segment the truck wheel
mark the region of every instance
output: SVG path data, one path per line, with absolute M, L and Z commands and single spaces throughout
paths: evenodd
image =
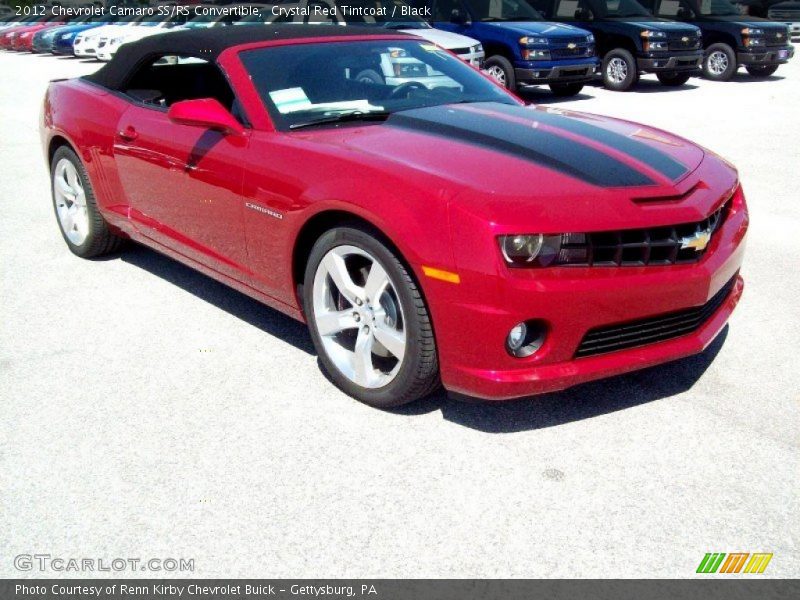
M 611 51 L 606 54 L 603 61 L 603 82 L 606 88 L 616 91 L 627 91 L 638 81 L 639 75 L 636 61 L 632 54 L 626 50 L 617 48 Z
M 554 83 L 549 86 L 554 95 L 561 97 L 570 97 L 579 94 L 583 87 L 583 84 L 573 83 L 568 83 L 556 84 Z
M 729 45 L 722 43 L 717 43 L 710 46 L 705 53 L 703 61 L 702 68 L 705 77 L 714 81 L 729 81 L 736 71 L 737 67 L 736 58 L 734 51 Z
M 513 65 L 504 57 L 499 55 L 494 55 L 485 60 L 484 65 L 484 71 L 501 85 L 512 92 L 517 89 Z
M 747 66 L 746 69 L 752 77 L 761 78 L 765 78 L 770 76 L 775 73 L 778 68 L 778 65 L 771 65 L 767 66 Z
M 657 77 L 662 85 L 670 87 L 678 87 L 683 85 L 690 79 L 691 75 L 688 73 L 668 72 L 670 73 L 658 73 Z
M 365 69 L 356 74 L 355 80 L 361 83 L 365 83 L 384 84 L 384 80 L 379 73 L 372 69 Z
M 51 174 L 53 205 L 61 233 L 70 251 L 81 258 L 92 258 L 113 252 L 119 248 L 124 240 L 112 233 L 97 207 L 94 192 L 85 169 L 79 157 L 68 146 L 61 146 L 56 150 L 51 163 Z

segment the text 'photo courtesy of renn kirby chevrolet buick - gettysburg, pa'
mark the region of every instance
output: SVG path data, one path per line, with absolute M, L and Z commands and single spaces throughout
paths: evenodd
M 799 577 L 800 369 L 795 354 L 800 332 L 800 126 L 799 3 L 793 0 L 351 0 L 8 2 L 0 5 L 0 163 L 2 167 L 2 377 L 0 575 L 8 579 L 139 578 L 264 579 L 297 580 L 358 579 L 370 597 L 368 579 L 415 580 L 420 587 L 375 590 L 381 597 L 531 597 L 545 589 L 446 587 L 442 580 L 589 579 L 701 579 L 707 590 L 760 598 L 787 591 L 758 583 Z M 198 592 L 209 597 L 265 597 L 229 588 Z M 34 597 L 28 588 L 8 584 L 9 598 Z M 143 588 L 141 597 L 179 597 Z

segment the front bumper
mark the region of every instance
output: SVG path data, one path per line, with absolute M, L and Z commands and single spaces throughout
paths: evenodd
M 783 64 L 793 57 L 795 51 L 793 45 L 788 45 L 784 47 L 774 48 L 765 51 L 753 52 L 737 52 L 737 62 L 741 65 L 766 65 Z
M 556 61 L 528 62 L 520 67 L 515 67 L 515 77 L 518 84 L 523 85 L 530 85 L 560 83 L 575 83 L 592 81 L 599 68 L 599 62 L 597 58 L 591 57 L 578 62 L 569 62 L 563 65 L 564 61 Z
M 475 289 L 465 276 L 458 292 L 435 317 L 440 354 L 442 380 L 446 389 L 457 394 L 489 400 L 505 400 L 560 390 L 582 383 L 645 368 L 699 353 L 711 343 L 724 326 L 742 294 L 743 280 L 738 275 L 743 258 L 748 217 L 743 198 L 740 206 L 735 203 L 704 255 L 698 262 L 682 265 L 635 267 L 567 267 L 548 270 L 517 269 L 487 282 L 475 281 Z M 588 331 L 601 327 L 636 321 L 704 305 L 729 283 L 733 282 L 731 290 L 721 303 L 696 330 L 667 340 L 580 358 L 575 356 Z M 546 322 L 547 336 L 540 350 L 528 358 L 513 358 L 505 351 L 505 339 L 510 329 L 519 322 L 531 319 Z
M 669 56 L 661 56 L 649 55 L 642 57 L 637 57 L 637 66 L 640 71 L 649 72 L 693 71 L 701 68 L 703 57 L 702 49 L 692 52 Z

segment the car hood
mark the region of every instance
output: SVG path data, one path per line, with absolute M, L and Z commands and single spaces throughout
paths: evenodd
M 642 31 L 647 30 L 652 30 L 676 33 L 691 33 L 695 32 L 699 29 L 691 24 L 674 21 L 657 17 L 643 17 L 634 19 L 609 19 L 613 21 L 623 22 L 639 27 Z
M 107 35 L 114 35 L 116 31 L 121 35 L 129 29 L 134 27 L 130 25 L 122 25 L 114 24 L 112 25 L 108 25 L 92 28 L 82 34 L 85 39 Z
M 327 146 L 330 154 L 362 164 L 381 165 L 382 170 L 410 181 L 422 179 L 439 182 L 428 185 L 432 197 L 451 197 L 498 221 L 512 214 L 546 206 L 548 211 L 569 213 L 570 203 L 595 206 L 597 210 L 615 210 L 618 203 L 644 198 L 668 198 L 674 200 L 695 184 L 687 179 L 703 161 L 705 154 L 702 148 L 677 136 L 637 124 L 605 117 L 550 108 L 537 108 L 497 103 L 475 103 L 429 107 L 394 113 L 385 123 L 301 131 L 291 135 L 306 141 Z
M 481 26 L 494 28 L 506 31 L 518 36 L 533 35 L 531 34 L 542 35 L 553 38 L 571 38 L 577 35 L 588 35 L 589 31 L 564 23 L 529 21 L 515 22 L 480 22 Z
M 413 28 L 401 30 L 402 32 L 417 36 L 425 39 L 443 48 L 450 50 L 458 48 L 467 48 L 480 44 L 477 40 L 463 35 L 432 28 Z
M 785 30 L 786 26 L 784 23 L 758 17 L 747 16 L 746 18 L 742 18 L 742 16 L 731 15 L 727 16 L 712 17 L 715 21 L 724 22 L 743 28 L 748 27 L 752 27 L 764 29 L 772 29 Z

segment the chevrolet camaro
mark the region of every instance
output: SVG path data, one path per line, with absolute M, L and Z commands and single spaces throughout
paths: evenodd
M 496 400 L 534 395 L 700 353 L 722 329 L 742 294 L 741 266 L 749 217 L 736 170 L 726 160 L 680 137 L 635 123 L 554 108 L 527 106 L 480 72 L 429 42 L 396 32 L 318 25 L 221 28 L 170 33 L 125 45 L 108 65 L 83 78 L 51 82 L 45 98 L 40 131 L 50 173 L 55 214 L 66 245 L 84 259 L 115 251 L 126 238 L 145 244 L 308 324 L 322 367 L 343 391 L 370 405 L 385 407 L 420 399 L 442 384 L 452 394 Z M 407 66 L 403 83 L 358 81 L 356 73 L 401 61 Z M 413 72 L 428 81 L 436 73 L 437 86 L 414 82 Z

